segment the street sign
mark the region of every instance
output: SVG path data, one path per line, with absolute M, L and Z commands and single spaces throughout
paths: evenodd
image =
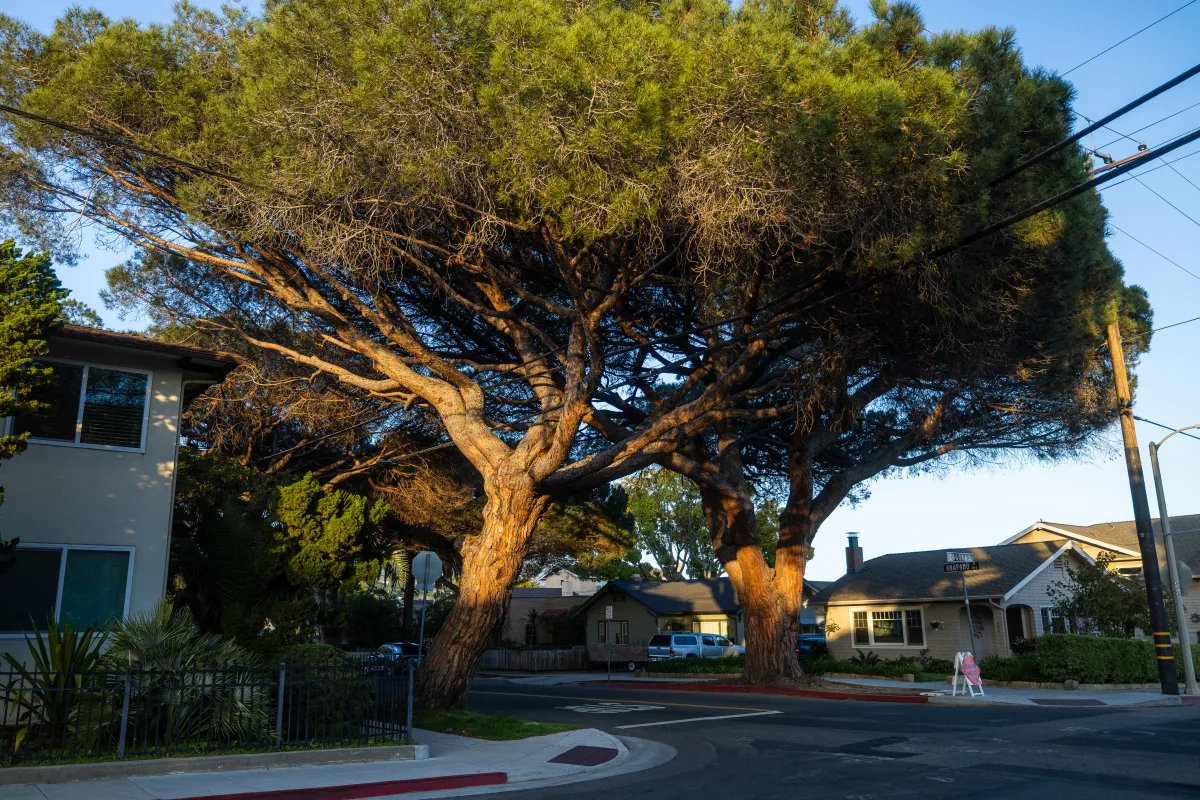
M 946 551 L 946 563 L 962 563 L 973 562 L 976 560 L 974 554 L 970 552 L 954 551 Z
M 605 619 L 609 620 L 613 619 L 613 606 L 609 605 L 605 607 Z
M 1191 569 L 1186 563 L 1181 560 L 1177 559 L 1176 564 L 1179 577 L 1179 584 L 1180 594 L 1184 596 L 1188 596 L 1191 582 L 1190 577 L 1192 574 Z M 1164 566 L 1160 573 L 1165 587 L 1171 587 L 1173 583 L 1170 576 L 1169 567 Z
M 436 581 L 442 576 L 442 562 L 436 554 L 430 551 L 423 551 L 414 558 L 411 564 L 411 568 L 416 588 L 426 591 L 434 589 Z
M 975 561 L 967 562 L 948 563 L 944 564 L 944 572 L 948 573 L 972 571 L 980 569 L 979 562 Z
M 442 576 L 442 563 L 437 555 L 429 551 L 423 551 L 412 560 L 410 567 L 414 580 L 415 585 L 422 589 L 422 603 L 420 629 L 418 641 L 418 665 L 423 658 L 424 633 L 426 614 L 428 608 L 427 595 L 428 591 L 435 588 L 436 581 Z

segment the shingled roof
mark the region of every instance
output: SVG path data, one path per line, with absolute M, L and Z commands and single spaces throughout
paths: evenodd
M 645 606 L 656 615 L 722 613 L 737 614 L 740 608 L 731 582 L 728 577 L 678 581 L 660 582 L 645 582 L 626 580 L 610 581 L 605 587 L 612 586 Z
M 1097 541 L 1111 544 L 1137 552 L 1139 548 L 1135 521 L 1124 521 L 1100 523 L 1087 526 L 1083 526 L 1051 522 L 1040 522 L 1038 526 L 1060 530 Z M 1200 515 L 1181 515 L 1170 517 L 1172 533 L 1177 535 L 1176 541 L 1177 545 L 1189 534 L 1200 533 Z M 1156 534 L 1162 533 L 1159 521 L 1156 517 L 1152 522 L 1153 529 Z
M 960 573 L 946 573 L 943 569 L 946 559 L 946 549 L 883 555 L 866 561 L 858 572 L 846 575 L 821 591 L 809 602 L 814 605 L 871 600 L 875 601 L 962 600 L 962 583 L 960 575 L 965 573 L 968 590 L 972 598 L 1001 597 L 1010 591 L 1050 558 L 1065 544 L 1066 540 L 953 549 L 972 552 L 981 569 Z

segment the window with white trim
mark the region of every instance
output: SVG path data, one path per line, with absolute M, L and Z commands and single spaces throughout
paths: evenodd
M 30 399 L 45 405 L 38 413 L 19 416 L 15 421 L 14 434 L 29 433 L 31 440 L 44 443 L 129 451 L 144 451 L 152 373 L 147 371 L 47 360 L 34 363 L 52 369 L 54 376 L 51 382 L 30 392 Z
M 919 608 L 892 608 L 888 609 L 851 610 L 853 646 L 924 646 L 923 625 L 923 611 Z
M 37 545 L 19 545 L 13 553 L 14 562 L 0 579 L 0 633 L 20 633 L 45 630 L 50 619 L 60 623 L 69 619 L 73 628 L 82 629 L 92 625 L 103 625 L 126 614 L 133 557 L 133 548 Z

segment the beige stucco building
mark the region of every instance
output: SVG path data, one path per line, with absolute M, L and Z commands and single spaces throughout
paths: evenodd
M 54 406 L 52 411 L 36 417 L 0 420 L 6 431 L 31 433 L 27 450 L 0 468 L 7 499 L 0 508 L 0 529 L 5 539 L 20 538 L 14 565 L 0 576 L 0 651 L 25 652 L 24 631 L 44 628 L 48 619 L 69 620 L 77 628 L 152 608 L 164 595 L 167 578 L 180 414 L 189 400 L 224 377 L 236 364 L 231 358 L 198 348 L 168 344 L 142 337 L 67 325 L 49 338 L 50 355 L 45 362 L 54 369 L 56 381 L 37 395 Z
M 962 573 L 945 571 L 946 550 L 890 554 L 862 562 L 855 540 L 848 549 L 848 573 L 818 593 L 812 604 L 824 606 L 826 614 L 826 642 L 833 657 L 845 659 L 868 650 L 885 659 L 919 656 L 926 649 L 930 657 L 951 660 L 957 652 L 973 651 L 977 658 L 1011 655 L 1015 640 L 1034 637 L 1062 628 L 1049 587 L 1067 579 L 1067 569 L 1094 561 L 1076 542 L 1061 539 L 955 550 L 971 553 L 980 568 Z M 964 575 L 974 628 L 972 640 L 963 588 Z

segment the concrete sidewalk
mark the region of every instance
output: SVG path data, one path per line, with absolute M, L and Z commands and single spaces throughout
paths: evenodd
M 493 742 L 416 730 L 416 741 L 430 745 L 429 759 L 282 767 L 218 772 L 199 772 L 118 779 L 7 786 L 0 792 L 5 800 L 190 800 L 194 798 L 222 798 L 226 800 L 343 800 L 400 795 L 415 798 L 455 796 L 540 787 L 593 779 L 654 767 L 674 757 L 674 750 L 658 743 L 613 736 L 593 728 L 513 741 Z
M 1079 691 L 1047 690 L 988 687 L 985 679 L 984 688 L 985 695 L 981 698 L 953 698 L 956 705 L 960 699 L 965 704 L 984 701 L 1003 704 L 1057 706 L 1124 706 L 1175 705 L 1200 703 L 1200 698 L 1166 696 L 1156 691 Z M 920 682 L 912 683 L 882 679 L 838 677 L 825 679 L 830 682 L 849 685 L 896 688 L 914 688 L 930 694 L 930 700 L 935 703 L 950 699 L 950 687 L 944 682 Z

